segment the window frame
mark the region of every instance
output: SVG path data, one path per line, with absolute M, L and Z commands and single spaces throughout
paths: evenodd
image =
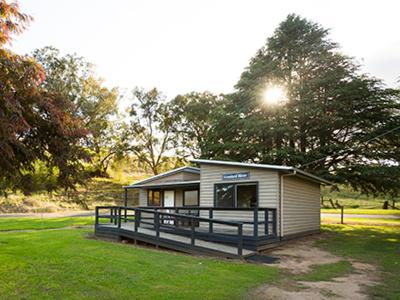
M 186 189 L 182 190 L 182 205 L 185 206 L 191 207 L 195 207 L 200 205 L 200 190 L 196 188 L 192 188 L 194 189 Z M 188 191 L 197 191 L 197 204 L 195 205 L 186 205 L 185 200 L 185 192 Z
M 244 208 L 239 208 L 237 205 L 237 186 L 244 185 L 255 185 L 256 187 L 256 203 L 255 207 L 251 207 L 248 209 L 257 208 L 259 207 L 259 182 L 257 181 L 244 181 L 246 182 L 240 181 L 225 181 L 227 182 L 222 182 L 214 183 L 214 196 L 213 207 L 216 208 L 222 208 L 233 209 L 231 208 L 246 209 Z M 219 185 L 234 185 L 233 200 L 234 206 L 232 207 L 221 207 L 217 206 L 217 186 Z

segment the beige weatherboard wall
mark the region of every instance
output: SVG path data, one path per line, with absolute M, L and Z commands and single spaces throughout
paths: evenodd
M 320 227 L 320 184 L 331 184 L 322 179 L 300 170 L 291 167 L 262 165 L 220 161 L 195 160 L 200 166 L 200 206 L 214 206 L 214 197 L 215 184 L 233 182 L 237 183 L 254 182 L 258 183 L 258 206 L 261 208 L 277 208 L 278 236 L 283 237 L 289 237 L 319 231 Z M 229 220 L 243 221 L 250 220 L 252 216 L 250 212 L 230 211 L 225 211 L 218 214 L 214 213 L 214 217 Z M 248 173 L 248 177 L 227 179 L 229 174 L 240 174 L 242 173 Z M 263 232 L 263 227 L 259 225 L 259 232 Z M 264 216 L 262 215 L 258 217 L 261 221 Z
M 320 227 L 320 184 L 318 183 L 294 176 L 282 176 L 282 219 L 283 237 L 304 233 L 319 231 Z
M 183 191 L 186 187 L 178 185 L 192 184 L 199 188 L 199 207 L 215 207 L 215 185 L 223 183 L 257 183 L 258 208 L 275 208 L 277 212 L 277 235 L 282 238 L 288 238 L 313 232 L 320 231 L 320 185 L 330 183 L 309 173 L 292 167 L 284 166 L 230 162 L 226 161 L 204 160 L 192 160 L 201 168 L 184 167 L 169 171 L 135 183 L 127 188 L 139 188 L 139 206 L 147 206 L 147 190 L 156 187 L 165 191 L 171 189 L 175 191 L 175 206 L 183 206 Z M 212 218 L 231 221 L 253 221 L 253 210 L 215 210 Z M 251 224 L 245 224 L 242 230 L 250 232 L 254 229 Z M 259 210 L 259 220 L 264 220 L 265 216 L 262 210 Z M 258 232 L 262 235 L 265 229 L 263 225 L 259 225 Z M 208 217 L 208 211 L 201 211 L 201 217 Z M 222 225 L 215 227 L 224 229 Z
M 214 196 L 215 184 L 223 184 L 231 182 L 238 183 L 257 183 L 258 187 L 258 203 L 259 207 L 272 208 L 278 208 L 279 204 L 279 175 L 276 171 L 272 171 L 255 168 L 235 166 L 210 164 L 206 163 L 200 163 L 200 206 L 205 207 L 214 207 Z M 253 220 L 253 211 L 214 211 L 214 218 L 225 220 L 244 221 L 249 221 Z M 232 174 L 242 174 L 247 172 L 249 177 L 241 178 L 223 179 Z M 252 225 L 244 225 L 244 231 L 252 231 L 253 229 Z M 264 225 L 260 225 L 258 230 L 262 234 L 264 230 Z M 265 218 L 261 212 L 258 219 L 262 220 Z M 207 212 L 203 212 L 202 216 L 206 217 Z M 218 226 L 223 230 L 224 226 Z

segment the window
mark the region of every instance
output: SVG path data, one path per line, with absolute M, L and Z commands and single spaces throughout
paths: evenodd
M 199 191 L 197 190 L 185 190 L 184 192 L 184 196 L 183 200 L 184 206 L 198 206 L 199 204 L 199 196 L 198 198 Z
M 237 207 L 240 208 L 245 208 L 256 207 L 257 205 L 257 186 L 254 184 L 249 184 L 247 185 L 237 185 L 236 188 L 237 198 L 236 196 L 237 202 Z
M 160 195 L 160 191 L 158 190 L 149 190 L 148 193 L 148 206 L 161 206 Z
M 139 190 L 137 189 L 127 189 L 127 196 L 128 206 L 138 206 L 139 204 Z
M 217 184 L 215 187 L 216 191 L 215 192 L 216 201 L 215 206 L 218 207 L 234 207 L 234 191 L 235 185 L 231 184 Z
M 224 184 L 215 184 L 215 206 L 223 208 L 226 207 L 247 208 L 256 207 L 258 198 L 257 193 L 257 184 L 253 183 L 228 183 Z

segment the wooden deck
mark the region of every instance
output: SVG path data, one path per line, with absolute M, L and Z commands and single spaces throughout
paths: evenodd
M 237 258 L 253 255 L 256 251 L 255 247 L 250 247 L 249 241 L 265 241 L 272 242 L 276 239 L 276 235 L 265 235 L 261 237 L 254 237 L 254 232 L 259 232 L 256 230 L 251 230 L 243 231 L 243 222 L 238 222 L 206 218 L 180 213 L 180 214 L 161 212 L 154 209 L 148 208 L 104 207 L 98 207 L 96 210 L 96 222 L 95 231 L 96 235 L 130 239 L 136 241 L 140 241 L 159 246 L 189 253 L 195 253 Z M 100 210 L 106 210 L 107 214 L 101 214 Z M 214 230 L 217 226 L 223 226 L 223 228 Z
M 197 239 L 199 240 L 195 240 L 194 246 L 214 251 L 219 254 L 229 254 L 229 256 L 237 256 L 238 249 L 235 247 L 214 242 L 210 242 Z M 154 239 L 156 236 L 156 232 L 154 229 L 146 228 L 139 228 L 136 234 L 135 232 L 133 223 L 126 223 L 121 226 L 122 231 L 122 236 L 134 238 L 141 240 L 141 235 L 152 237 Z M 159 239 L 162 241 L 170 241 L 175 243 L 184 245 L 188 247 L 191 245 L 191 238 L 181 235 L 164 232 L 160 232 Z M 243 250 L 242 256 L 248 256 L 255 253 L 255 251 L 244 249 Z M 118 229 L 116 225 L 110 224 L 105 224 L 100 226 L 108 228 Z M 131 232 L 130 234 L 126 235 L 127 231 Z

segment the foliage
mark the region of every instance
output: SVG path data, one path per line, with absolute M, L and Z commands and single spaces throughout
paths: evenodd
M 77 182 L 82 182 L 81 172 L 82 162 L 86 157 L 78 143 L 86 134 L 81 118 L 72 114 L 73 107 L 61 93 L 45 90 L 41 87 L 46 77 L 44 69 L 33 59 L 25 56 L 16 55 L 2 46 L 11 40 L 11 35 L 21 33 L 32 18 L 19 10 L 18 3 L 8 4 L 4 1 L 0 1 L 0 160 L 0 190 L 4 195 L 8 189 L 14 190 L 19 189 L 26 193 L 33 191 L 43 185 L 48 191 L 53 190 L 57 187 L 62 187 L 66 189 L 73 188 Z M 34 179 L 35 166 L 38 162 L 42 163 L 41 171 L 46 170 L 46 175 L 52 177 L 56 174 L 56 180 L 41 179 L 39 185 Z
M 176 120 L 174 131 L 181 147 L 188 152 L 187 154 L 194 158 L 202 156 L 204 153 L 203 149 L 207 141 L 212 125 L 213 119 L 213 115 L 219 107 L 219 104 L 222 100 L 220 96 L 216 96 L 209 92 L 197 93 L 199 92 L 193 92 L 183 95 L 179 95 L 173 99 L 169 105 L 171 111 Z
M 278 271 L 273 267 L 192 256 L 131 246 L 126 244 L 106 242 L 87 238 L 88 230 L 42 231 L 13 233 L 12 235 L 0 232 L 0 260 L 2 264 L 0 271 L 0 293 L 3 299 L 170 299 L 243 299 L 248 289 L 263 283 L 270 283 L 276 279 Z
M 67 188 L 73 188 L 74 184 L 83 180 L 79 175 L 82 168 L 81 160 L 85 158 L 83 151 L 77 144 L 80 139 L 85 136 L 86 132 L 82 127 L 82 120 L 72 115 L 73 106 L 60 94 L 45 91 L 40 87 L 45 78 L 45 74 L 42 68 L 32 59 L 17 55 L 5 49 L 0 49 L 0 167 L 2 171 L 0 175 L 0 183 L 1 191 L 5 192 L 8 188 L 21 190 L 28 193 L 34 189 L 33 182 L 33 173 L 35 166 L 35 162 L 39 160 L 45 163 L 51 175 L 57 168 L 57 186 Z M 47 191 L 55 188 L 54 184 L 48 184 Z
M 23 32 L 29 24 L 33 18 L 26 14 L 21 12 L 19 6 L 17 2 L 12 3 L 8 3 L 4 0 L 0 0 L 0 47 L 5 44 L 11 42 L 11 36 L 14 34 L 19 34 Z
M 399 190 L 400 134 L 396 130 L 376 140 L 368 141 L 395 128 L 400 124 L 400 110 L 399 91 L 385 88 L 381 81 L 360 73 L 360 69 L 354 60 L 342 54 L 337 44 L 328 39 L 328 31 L 317 24 L 295 15 L 290 15 L 279 26 L 273 35 L 251 60 L 236 86 L 236 92 L 226 97 L 223 108 L 217 116 L 206 145 L 206 156 L 210 158 L 301 166 L 308 171 L 339 183 L 346 183 L 363 192 L 376 195 L 385 193 L 396 195 Z M 286 103 L 274 105 L 266 103 L 263 99 L 263 94 L 266 88 L 280 86 L 286 90 Z
M 150 168 L 154 174 L 158 174 L 163 166 L 168 160 L 168 152 L 172 153 L 172 150 L 176 149 L 177 144 L 173 134 L 175 123 L 171 112 L 165 102 L 164 96 L 155 88 L 148 91 L 136 87 L 132 92 L 133 96 L 133 102 L 130 108 L 130 122 L 129 127 L 125 132 L 125 138 L 126 148 L 130 151 L 145 165 Z
M 103 86 L 103 80 L 96 78 L 91 64 L 87 62 L 81 57 L 69 54 L 61 56 L 59 50 L 52 47 L 47 47 L 33 51 L 33 56 L 43 67 L 46 73 L 46 79 L 41 86 L 47 91 L 61 94 L 74 105 L 74 115 L 79 116 L 83 121 L 83 126 L 88 129 L 89 133 L 85 138 L 83 144 L 89 150 L 94 168 L 91 175 L 105 176 L 111 159 L 121 151 L 120 142 L 120 129 L 121 125 L 116 121 L 117 115 L 117 101 L 120 95 L 117 88 L 109 89 Z

